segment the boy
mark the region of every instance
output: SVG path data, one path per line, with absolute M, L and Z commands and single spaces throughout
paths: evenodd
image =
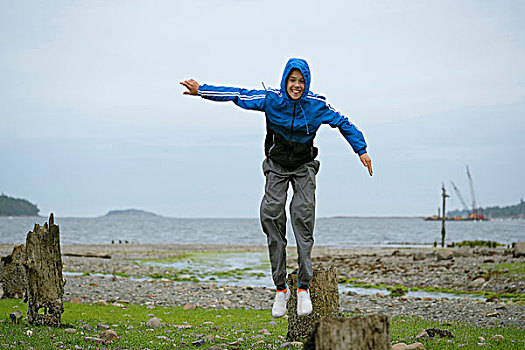
M 301 316 L 311 314 L 312 306 L 308 288 L 312 275 L 311 252 L 314 240 L 313 235 L 315 216 L 315 176 L 319 169 L 319 162 L 315 159 L 319 150 L 313 146 L 313 139 L 322 123 L 338 128 L 372 176 L 371 160 L 366 151 L 367 146 L 362 133 L 341 114 L 326 103 L 325 98 L 309 91 L 311 80 L 309 66 L 304 59 L 291 58 L 284 69 L 280 89 L 248 90 L 239 88 L 214 86 L 205 84 L 201 85 L 192 79 L 180 83 L 188 89 L 183 94 L 196 95 L 215 101 L 231 101 L 243 108 L 265 112 L 267 131 L 265 141 L 265 152 L 266 158 L 263 162 L 263 171 L 266 178 L 265 192 L 260 209 L 260 221 L 267 240 L 272 271 L 272 277 L 276 287 L 276 295 L 271 314 L 275 317 L 284 317 L 289 293 L 286 284 L 286 216 L 285 207 L 289 182 L 294 192 L 290 205 L 291 222 L 297 244 L 298 258 L 297 314 Z

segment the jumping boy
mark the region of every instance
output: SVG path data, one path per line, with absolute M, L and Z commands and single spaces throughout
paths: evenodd
M 311 257 L 311 252 L 314 242 L 313 235 L 315 216 L 315 202 L 316 176 L 320 163 L 315 159 L 319 150 L 312 143 L 321 124 L 337 127 L 372 176 L 372 164 L 366 150 L 367 145 L 362 133 L 345 117 L 326 102 L 324 97 L 309 91 L 311 79 L 309 67 L 304 59 L 292 58 L 287 63 L 283 73 L 280 89 L 250 90 L 232 87 L 215 86 L 206 84 L 200 85 L 192 79 L 181 82 L 187 89 L 183 94 L 196 95 L 215 101 L 231 101 L 243 108 L 264 112 L 266 117 L 265 159 L 262 165 L 266 179 L 265 192 L 260 209 L 260 219 L 263 231 L 266 235 L 272 271 L 272 278 L 277 290 L 272 310 L 273 317 L 285 316 L 289 292 L 286 285 L 286 214 L 285 209 L 288 187 L 291 182 L 293 195 L 290 205 L 291 222 L 297 244 L 298 266 L 297 313 L 301 316 L 311 314 L 312 306 L 309 291 L 309 283 L 313 275 Z

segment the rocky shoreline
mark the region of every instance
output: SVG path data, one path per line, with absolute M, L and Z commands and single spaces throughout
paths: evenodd
M 111 303 L 124 306 L 128 303 L 146 305 L 150 307 L 175 306 L 215 308 L 271 309 L 274 292 L 271 287 L 237 286 L 222 285 L 214 282 L 196 283 L 189 281 L 175 281 L 169 278 L 141 279 L 141 277 L 155 275 L 163 276 L 174 272 L 160 266 L 137 264 L 136 259 L 164 259 L 188 252 L 265 252 L 265 247 L 255 246 L 151 244 L 115 244 L 111 245 L 63 245 L 62 250 L 66 282 L 65 289 L 65 301 L 88 303 L 92 302 Z M 512 270 L 525 264 L 525 257 L 514 258 L 503 249 L 469 248 L 443 250 L 428 248 L 373 248 L 331 249 L 317 246 L 313 253 L 314 269 L 336 266 L 340 280 L 372 285 L 415 287 L 421 288 L 430 287 L 459 291 L 525 294 L 525 276 Z M 442 322 L 463 322 L 483 327 L 512 325 L 525 328 L 525 305 L 523 301 L 509 302 L 493 299 L 488 301 L 465 298 L 454 299 L 442 298 L 420 298 L 403 295 L 391 296 L 379 292 L 364 295 L 344 291 L 340 296 L 341 311 L 359 314 L 383 313 L 392 316 L 419 317 Z M 13 245 L 1 244 L 0 255 L 5 256 L 11 253 Z M 289 265 L 294 266 L 293 247 Z

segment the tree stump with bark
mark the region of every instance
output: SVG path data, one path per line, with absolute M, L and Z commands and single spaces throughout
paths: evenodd
M 12 253 L 9 255 L 0 259 L 0 281 L 3 291 L 1 298 L 23 298 L 27 288 L 26 275 L 25 269 L 23 263 L 25 259 L 25 246 L 22 244 L 14 247 Z
M 301 341 L 307 339 L 313 331 L 316 322 L 323 317 L 340 317 L 338 288 L 336 271 L 333 267 L 325 270 L 314 270 L 313 277 L 310 283 L 309 289 L 313 310 L 311 314 L 306 316 L 297 316 L 297 274 L 294 272 L 288 275 L 287 286 L 290 290 L 290 297 L 287 304 L 288 320 L 288 328 L 287 339 L 291 341 Z
M 375 314 L 367 316 L 359 316 L 348 318 L 322 318 L 316 325 L 310 337 L 304 346 L 304 350 L 391 350 L 391 344 L 389 318 L 385 315 L 381 315 Z
M 28 232 L 26 239 L 26 259 L 24 262 L 27 277 L 28 317 L 28 322 L 40 325 L 56 326 L 60 326 L 61 322 L 61 315 L 63 312 L 63 302 L 64 282 L 62 274 L 62 263 L 60 246 L 59 227 L 54 224 L 53 214 L 50 214 L 49 223 L 45 223 L 41 228 L 37 223 L 32 231 Z M 39 309 L 43 309 L 43 313 L 39 313 Z

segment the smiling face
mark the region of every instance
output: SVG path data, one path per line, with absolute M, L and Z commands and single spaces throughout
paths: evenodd
M 289 96 L 292 100 L 296 100 L 300 99 L 305 89 L 305 80 L 301 72 L 297 69 L 293 69 L 290 73 L 287 79 L 286 84 L 286 90 Z

